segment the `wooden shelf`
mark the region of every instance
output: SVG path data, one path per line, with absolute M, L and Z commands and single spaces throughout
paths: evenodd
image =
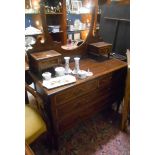
M 25 13 L 25 15 L 41 15 L 41 13 Z
M 44 13 L 47 15 L 62 15 L 64 13 Z
M 109 17 L 104 17 L 104 19 L 110 20 L 121 21 L 130 22 L 130 20 L 128 19 L 115 18 Z
M 25 36 L 34 36 L 43 35 L 43 33 L 39 33 L 41 34 L 25 34 Z
M 68 33 L 74 33 L 84 31 L 89 30 L 89 28 L 85 28 L 87 29 L 76 30 L 72 30 L 74 31 L 67 30 Z
M 88 15 L 92 13 L 88 12 L 90 13 L 74 13 L 71 12 L 67 14 L 78 15 Z
M 63 31 L 55 32 L 51 32 L 53 31 L 49 32 L 50 33 L 55 34 L 59 33 L 63 33 Z

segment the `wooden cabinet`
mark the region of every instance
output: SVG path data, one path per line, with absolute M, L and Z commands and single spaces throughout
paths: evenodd
M 50 69 L 55 66 L 62 64 L 61 60 L 62 60 L 61 54 L 53 50 L 50 50 L 48 51 L 39 52 L 35 53 L 31 53 L 29 59 L 29 64 L 32 72 L 36 74 L 41 78 L 42 78 L 42 73 L 49 69 Z
M 49 33 L 53 41 L 61 42 L 62 45 L 66 45 L 67 41 L 67 39 L 71 38 L 68 36 L 72 36 L 72 40 L 75 42 L 80 42 L 85 41 L 90 30 L 93 18 L 93 14 L 94 14 L 93 10 L 90 6 L 90 11 L 86 12 L 75 12 L 72 10 L 67 10 L 70 9 L 66 5 L 66 0 L 53 0 L 55 1 L 47 0 L 25 0 L 25 28 L 32 26 L 42 31 L 41 32 L 40 34 L 33 34 L 37 39 L 38 40 L 42 40 L 41 44 L 42 43 L 47 39 L 47 35 L 49 38 Z M 83 7 L 87 8 L 86 6 L 89 1 L 86 0 L 82 1 L 83 0 L 80 1 Z M 56 7 L 57 7 L 59 3 L 61 3 L 61 8 L 57 11 Z M 81 21 L 75 27 L 75 21 L 79 21 L 77 20 Z M 53 27 L 57 27 L 57 31 L 52 31 Z M 69 3 L 69 5 L 72 9 L 72 3 Z M 70 29 L 70 25 L 74 27 L 74 29 Z M 95 1 L 95 5 L 97 4 Z M 81 8 L 78 10 L 82 10 Z M 95 31 L 96 28 L 93 30 Z M 96 23 L 95 26 L 96 27 Z
M 43 13 L 42 9 L 43 11 L 42 5 L 40 5 L 40 0 L 25 0 L 25 36 L 32 36 L 36 38 L 36 40 L 42 40 L 42 42 L 45 38 L 44 32 L 45 34 L 44 27 L 43 18 L 42 13 Z

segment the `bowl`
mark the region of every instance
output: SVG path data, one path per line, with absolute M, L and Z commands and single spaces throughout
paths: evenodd
M 56 67 L 55 70 L 56 76 L 61 76 L 65 75 L 65 68 L 63 67 Z
M 87 72 L 83 70 L 79 70 L 81 71 L 78 71 L 78 77 L 81 79 L 83 79 L 87 77 Z
M 51 73 L 49 72 L 44 72 L 42 75 L 45 80 L 47 80 L 51 79 Z

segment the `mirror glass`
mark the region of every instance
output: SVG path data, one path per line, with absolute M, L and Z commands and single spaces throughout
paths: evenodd
M 92 1 L 90 0 L 66 0 L 66 27 L 67 25 L 66 36 L 67 34 L 66 39 L 67 39 L 66 44 L 61 47 L 64 49 L 68 49 L 68 50 L 76 48 L 82 44 L 86 39 L 88 35 L 90 28 L 92 16 L 92 6 L 93 8 Z
M 89 34 L 92 21 L 93 3 L 95 2 L 92 0 L 25 0 L 25 36 L 28 41 L 31 39 L 34 45 L 34 40 L 35 38 L 35 46 L 39 45 L 38 48 L 43 47 L 46 43 L 50 43 L 50 39 L 53 41 L 61 43 L 61 48 L 65 49 L 66 50 L 71 50 L 76 48 L 83 44 L 86 40 Z M 31 37 L 28 40 L 29 35 Z M 32 37 L 34 38 L 33 40 Z
M 25 46 L 30 46 L 28 45 L 31 41 L 31 45 L 35 44 L 38 39 L 41 42 L 39 43 L 44 43 L 44 32 L 42 22 L 41 11 L 40 0 L 34 0 L 36 1 L 30 0 L 25 0 Z

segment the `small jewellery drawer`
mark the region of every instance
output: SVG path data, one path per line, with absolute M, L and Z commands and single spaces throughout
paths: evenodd
M 54 58 L 56 59 L 49 59 L 48 61 L 46 60 L 40 62 L 39 65 L 41 70 L 52 67 L 52 66 L 57 65 L 60 63 L 60 62 L 59 58 Z
M 111 46 L 107 46 L 100 48 L 99 51 L 100 54 L 109 54 L 111 52 L 112 48 Z
M 68 102 L 68 101 L 80 96 L 84 94 L 92 91 L 93 90 L 97 89 L 98 86 L 97 81 L 98 80 L 95 80 L 91 81 L 84 83 L 72 88 L 70 88 L 66 90 L 61 93 L 56 95 L 55 97 L 56 103 L 57 105 L 62 104 Z

